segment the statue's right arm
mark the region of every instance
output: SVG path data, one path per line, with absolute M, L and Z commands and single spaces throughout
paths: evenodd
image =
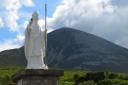
M 30 23 L 27 25 L 26 31 L 29 36 L 30 34 L 31 28 Z
M 33 21 L 33 18 L 31 18 L 31 19 L 27 26 L 27 30 L 26 30 L 28 34 L 30 34 L 32 21 Z
M 28 23 L 25 33 L 25 51 L 24 49 L 26 58 L 30 57 L 29 56 L 29 47 L 30 39 L 29 41 L 30 37 L 30 25 Z
M 26 58 L 30 57 L 29 56 L 30 50 L 29 51 L 30 47 L 30 35 L 31 29 L 32 19 L 27 26 L 25 32 L 25 51 L 24 49 Z

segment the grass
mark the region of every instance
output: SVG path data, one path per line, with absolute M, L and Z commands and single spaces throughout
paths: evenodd
M 108 75 L 112 78 L 110 80 L 107 76 L 107 79 L 104 79 L 97 82 L 94 81 L 93 78 L 94 76 L 94 78 L 98 76 L 98 78 L 100 74 L 99 74 L 96 72 L 91 72 L 83 70 L 65 70 L 64 72 L 64 76 L 63 76 L 59 78 L 59 82 L 58 85 L 74 85 L 75 83 L 75 79 L 81 78 L 82 77 L 86 77 L 88 73 L 92 73 L 91 78 L 93 79 L 85 81 L 84 82 L 80 82 L 80 84 L 78 85 L 128 85 L 128 74 L 126 73 L 113 73 L 109 72 L 110 74 L 114 74 L 112 75 Z M 0 68 L 0 85 L 17 85 L 15 84 L 11 81 L 11 79 L 12 75 L 16 73 L 17 71 L 22 70 L 24 69 L 22 67 L 14 66 L 10 66 L 6 67 Z
M 82 70 L 65 70 L 64 72 L 64 76 L 60 77 L 59 80 L 59 85 L 63 84 L 66 85 L 74 85 L 74 75 L 78 74 L 76 75 L 82 76 L 86 74 L 86 71 Z

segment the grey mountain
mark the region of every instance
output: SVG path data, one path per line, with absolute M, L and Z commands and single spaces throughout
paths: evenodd
M 128 70 L 127 66 L 128 64 L 128 49 L 121 47 L 106 40 L 97 36 L 81 31 L 70 28 L 63 27 L 48 34 L 48 45 L 46 63 L 47 63 L 49 67 L 54 68 L 77 69 L 82 69 L 98 71 L 107 70 L 122 72 L 127 72 Z M 18 49 L 8 50 L 4 51 L 0 53 L 0 66 L 11 65 L 18 65 L 25 66 L 26 64 L 26 62 L 24 54 L 23 47 L 22 47 Z

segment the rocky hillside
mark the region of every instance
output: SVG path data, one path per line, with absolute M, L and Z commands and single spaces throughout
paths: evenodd
M 128 64 L 128 50 L 124 48 L 114 44 L 104 39 L 88 33 L 77 30 L 70 28 L 61 28 L 59 29 L 54 31 L 48 34 L 48 45 L 46 63 L 47 63 L 49 67 L 56 68 L 61 68 L 72 69 L 72 68 L 77 69 L 96 70 L 100 70 L 98 71 L 105 70 L 118 71 L 123 72 L 127 72 L 128 70 L 127 66 Z M 26 63 L 25 57 L 24 55 L 23 46 L 22 48 L 5 51 L 1 52 L 0 55 L 0 66 L 11 65 L 25 65 Z

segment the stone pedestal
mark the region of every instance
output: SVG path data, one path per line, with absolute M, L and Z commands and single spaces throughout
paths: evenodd
M 26 69 L 26 70 L 19 72 L 14 75 L 13 74 L 12 80 L 18 85 L 58 85 L 58 77 L 63 76 L 64 72 L 61 70 L 50 70 L 36 69 Z

